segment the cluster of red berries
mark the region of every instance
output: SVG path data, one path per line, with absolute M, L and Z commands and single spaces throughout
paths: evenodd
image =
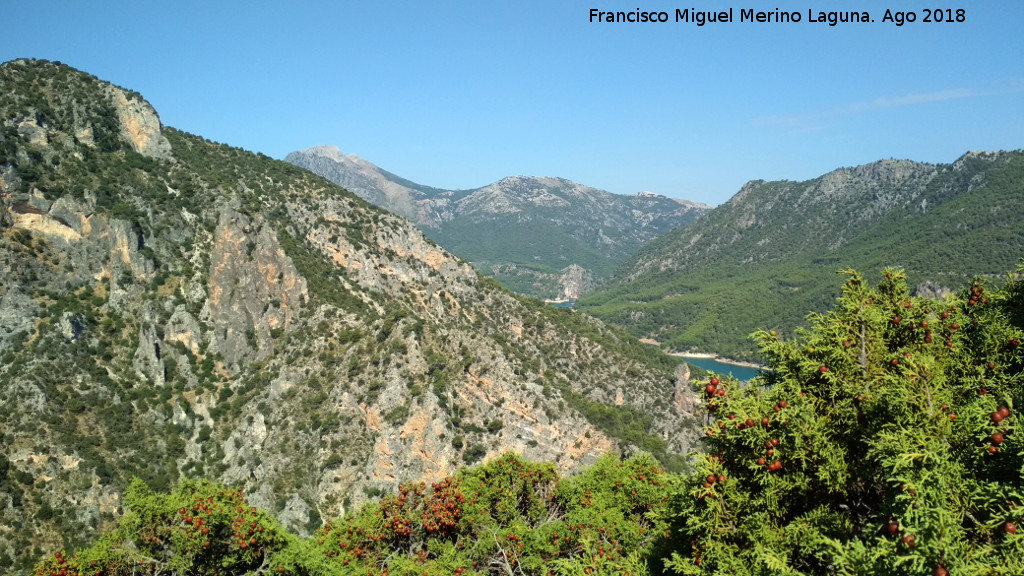
M 990 436 L 990 444 L 987 448 L 988 453 L 993 454 L 997 454 L 999 450 L 999 446 L 1005 439 L 1003 432 L 997 431 Z M 1010 412 L 1008 408 L 1003 406 L 990 414 L 990 419 L 994 424 L 999 425 L 1009 416 Z

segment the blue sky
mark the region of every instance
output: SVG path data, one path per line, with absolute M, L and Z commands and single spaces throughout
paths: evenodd
M 3 9 L 0 61 L 24 57 L 58 60 L 144 95 L 158 111 L 164 124 L 282 159 L 289 151 L 330 143 L 413 181 L 442 188 L 475 188 L 509 175 L 559 176 L 617 193 L 648 191 L 715 204 L 722 203 L 750 179 L 808 179 L 837 168 L 891 157 L 949 163 L 968 150 L 1024 149 L 1024 1 L 996 0 L 912 3 L 901 0 L 706 0 L 702 2 L 591 0 L 304 2 L 155 1 L 105 2 L 33 0 L 9 2 Z M 722 10 L 732 7 L 738 21 L 740 8 L 799 10 L 801 23 L 651 24 L 601 24 L 589 22 L 589 9 L 614 10 Z M 808 22 L 807 10 L 868 10 L 875 23 L 829 25 Z M 964 23 L 923 23 L 923 7 L 965 8 Z M 901 26 L 880 22 L 886 9 L 917 11 L 918 22 Z

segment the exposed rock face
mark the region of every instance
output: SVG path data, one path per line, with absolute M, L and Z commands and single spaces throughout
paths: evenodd
M 571 265 L 561 271 L 561 275 L 559 279 L 559 299 L 563 299 L 574 300 L 587 293 L 593 290 L 597 283 L 593 275 L 587 270 L 576 265 Z
M 325 177 L 379 206 L 410 219 L 434 240 L 520 293 L 547 298 L 563 298 L 570 293 L 583 294 L 589 287 L 562 284 L 563 269 L 582 268 L 595 283 L 607 277 L 642 244 L 674 228 L 686 226 L 710 208 L 705 205 L 671 199 L 647 192 L 631 196 L 620 196 L 558 178 L 514 176 L 477 189 L 456 191 L 432 188 L 407 181 L 353 155 L 344 155 L 334 146 L 319 146 L 289 154 L 285 160 Z
M 696 435 L 687 415 L 670 405 L 679 383 L 673 365 L 640 353 L 639 345 L 595 320 L 521 299 L 479 278 L 474 269 L 424 237 L 412 224 L 292 166 L 160 127 L 141 97 L 126 95 L 122 108 L 110 103 L 111 87 L 61 65 L 22 61 L 0 65 L 0 145 L 0 179 L 0 371 L 0 469 L 11 473 L 0 479 L 0 573 L 24 573 L 37 551 L 48 552 L 94 536 L 120 513 L 118 495 L 133 475 L 162 490 L 183 476 L 212 478 L 241 486 L 249 500 L 277 514 L 294 532 L 307 533 L 370 497 L 407 480 L 435 481 L 464 464 L 511 450 L 572 472 L 610 450 L 636 450 L 614 426 L 586 420 L 583 408 L 595 402 L 654 418 L 646 432 L 662 442 L 663 456 L 687 452 Z M 39 114 L 46 141 L 33 129 L 18 133 L 18 126 Z
M 119 123 L 121 136 L 130 143 L 135 151 L 146 156 L 166 159 L 172 156 L 170 144 L 161 132 L 161 124 L 156 112 L 147 102 L 140 97 L 130 97 L 124 90 L 108 85 L 106 91 L 114 105 Z M 91 138 L 91 132 L 84 127 L 76 134 L 82 134 L 80 140 Z
M 272 330 L 287 330 L 300 314 L 308 299 L 305 279 L 298 274 L 291 260 L 283 251 L 272 228 L 266 224 L 254 224 L 250 218 L 230 207 L 222 207 L 218 216 L 218 223 L 213 235 L 213 245 L 210 253 L 209 290 L 205 318 L 219 328 L 211 345 L 211 352 L 220 355 L 229 372 L 236 374 L 245 363 L 266 358 L 272 351 Z

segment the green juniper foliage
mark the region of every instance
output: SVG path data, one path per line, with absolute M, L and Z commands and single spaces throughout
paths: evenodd
M 1024 574 L 1024 542 L 1016 532 L 1024 517 L 1024 439 L 1019 435 L 1024 389 L 1021 373 L 1024 299 L 1021 282 L 1013 277 L 1003 289 L 993 290 L 980 280 L 942 302 L 910 296 L 902 272 L 888 269 L 876 290 L 869 287 L 852 271 L 833 312 L 810 317 L 813 327 L 787 342 L 766 331 L 754 335 L 775 372 L 751 388 L 712 379 L 706 388 L 708 417 L 707 449 L 672 508 L 683 544 L 667 564 L 681 574 Z

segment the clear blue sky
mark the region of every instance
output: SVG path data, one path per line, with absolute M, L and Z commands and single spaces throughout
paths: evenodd
M 550 0 L 306 2 L 9 0 L 3 7 L 0 61 L 24 57 L 58 60 L 141 94 L 155 106 L 164 124 L 282 159 L 289 151 L 330 143 L 415 182 L 443 188 L 474 188 L 509 175 L 559 176 L 617 193 L 654 192 L 718 205 L 751 179 L 808 179 L 836 168 L 891 157 L 950 163 L 966 150 L 1024 149 L 1024 0 L 879 1 L 875 0 L 705 0 L 701 2 L 653 0 Z M 665 10 L 673 20 L 675 9 L 721 10 L 732 7 L 738 21 L 740 8 L 797 10 L 802 23 L 600 24 L 589 22 L 589 10 Z M 868 10 L 875 23 L 830 25 L 807 22 L 809 10 Z M 964 8 L 965 23 L 922 23 L 924 7 Z M 916 10 L 918 22 L 900 27 L 880 22 L 886 8 Z

